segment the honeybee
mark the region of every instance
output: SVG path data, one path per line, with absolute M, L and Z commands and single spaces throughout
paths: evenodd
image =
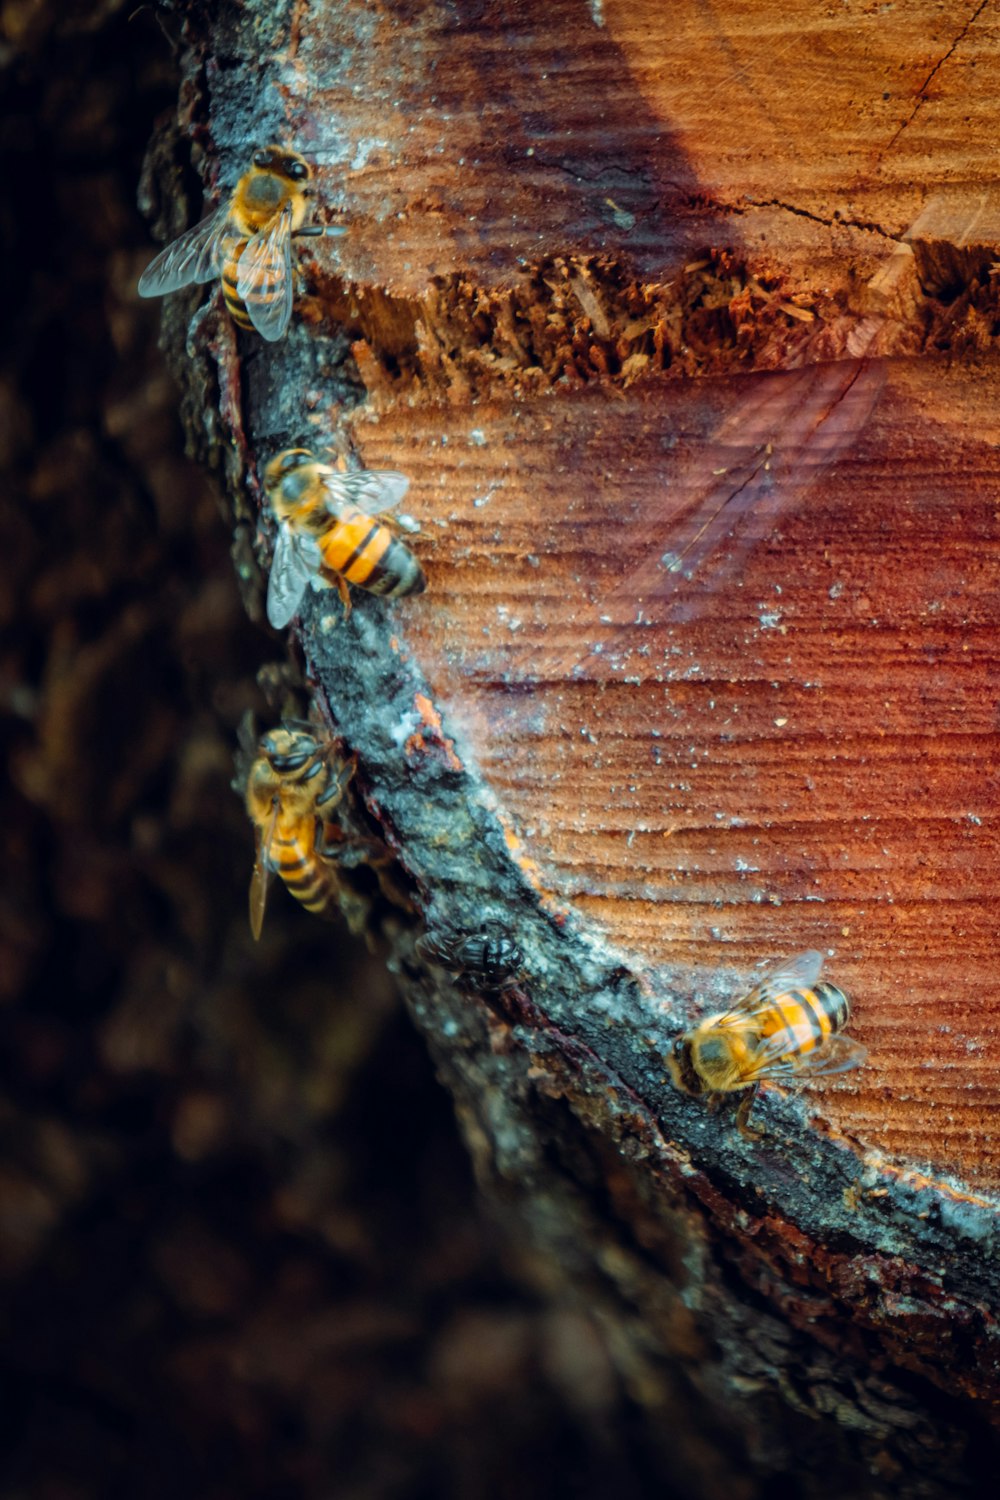
M 429 962 L 443 965 L 457 976 L 482 989 L 498 990 L 516 982 L 523 965 L 523 951 L 501 924 L 493 922 L 486 925 L 476 933 L 451 937 L 433 937 L 426 935 L 417 940 L 417 948 L 423 958 Z
M 728 1012 L 713 1015 L 676 1039 L 666 1061 L 676 1086 L 691 1096 L 714 1095 L 714 1103 L 721 1095 L 748 1090 L 737 1111 L 736 1122 L 740 1132 L 752 1139 L 760 1136 L 747 1125 L 759 1083 L 767 1081 L 796 1087 L 818 1077 L 847 1071 L 863 1063 L 867 1049 L 841 1033 L 851 1014 L 848 997 L 832 983 L 816 983 L 823 964 L 820 953 L 808 950 L 777 966 Z
M 137 286 L 142 297 L 161 296 L 191 284 L 205 283 L 220 275 L 225 306 L 239 327 L 255 330 L 268 341 L 280 340 L 288 328 L 293 301 L 292 237 L 346 233 L 342 227 L 303 226 L 314 189 L 310 186 L 311 168 L 299 154 L 274 144 L 254 152 L 251 167 L 239 180 L 230 200 L 165 248 L 146 269 Z
M 266 466 L 263 483 L 279 526 L 266 597 L 268 619 L 274 628 L 284 628 L 298 611 L 307 586 L 338 586 L 346 611 L 351 608 L 347 580 L 383 597 L 398 598 L 424 591 L 426 578 L 416 557 L 385 523 L 373 519 L 399 503 L 409 486 L 407 477 L 391 471 L 366 471 L 343 474 L 319 462 L 308 449 L 288 449 L 275 456 Z
M 292 894 L 310 911 L 328 915 L 335 904 L 339 886 L 335 865 L 346 863 L 345 851 L 330 841 L 335 829 L 330 823 L 332 813 L 341 800 L 356 766 L 353 760 L 334 770 L 328 748 L 308 730 L 285 725 L 262 736 L 247 779 L 245 803 L 256 834 L 256 855 L 249 896 L 250 924 L 254 939 L 260 938 L 271 877 L 276 872 Z

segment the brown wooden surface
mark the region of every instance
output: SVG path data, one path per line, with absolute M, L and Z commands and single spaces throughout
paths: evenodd
M 771 1441 L 816 1459 L 802 1494 L 951 1494 L 1000 1399 L 996 1338 L 996 1029 L 990 982 L 996 875 L 996 211 L 990 175 L 992 26 L 983 7 L 956 20 L 921 4 L 902 17 L 855 7 L 831 16 L 637 5 L 369 7 L 226 18 L 188 62 L 195 81 L 205 49 L 230 61 L 184 98 L 222 187 L 238 175 L 251 115 L 257 140 L 283 135 L 319 160 L 320 216 L 347 217 L 349 236 L 302 252 L 308 289 L 289 339 L 272 348 L 240 338 L 212 308 L 174 335 L 189 394 L 223 393 L 207 439 L 243 517 L 260 497 L 256 474 L 276 449 L 297 442 L 409 473 L 429 592 L 391 610 L 361 598 L 346 622 L 335 598 L 309 598 L 297 633 L 320 711 L 359 760 L 355 790 L 397 857 L 415 908 L 381 920 L 410 1005 L 452 1093 L 481 1178 L 536 1247 L 545 1274 L 598 1306 L 656 1428 L 689 1431 L 687 1380 L 701 1421 L 724 1424 L 726 1474 L 782 1470 Z M 852 992 L 869 1064 L 806 1100 L 763 1099 L 764 1141 L 754 1144 L 669 1085 L 661 1053 L 674 1033 L 747 987 L 761 966 L 810 945 L 828 955 L 828 976 Z M 486 1003 L 421 962 L 412 927 L 470 931 L 498 915 L 526 952 L 523 984 Z M 700 538 L 716 543 L 688 579 L 664 561 Z M 709 1470 L 694 1438 L 680 1446 L 697 1494 Z
M 996 27 L 980 5 L 958 15 L 851 7 L 823 17 L 804 4 L 769 26 L 757 6 L 557 5 L 540 10 L 486 5 L 454 28 L 436 7 L 372 18 L 362 40 L 351 6 L 317 45 L 348 48 L 329 98 L 342 138 L 322 171 L 329 202 L 354 222 L 349 238 L 316 271 L 316 288 L 350 329 L 371 400 L 351 428 L 362 461 L 402 468 L 413 477 L 411 507 L 425 525 L 430 594 L 399 616 L 444 714 L 557 893 L 590 917 L 642 968 L 668 967 L 695 990 L 712 969 L 731 971 L 736 990 L 760 962 L 816 945 L 857 1003 L 856 1031 L 873 1053 L 865 1072 L 815 1098 L 825 1117 L 858 1141 L 986 1187 L 1000 1184 L 1000 1157 L 985 1128 L 997 1103 L 998 1040 L 989 989 L 996 892 L 996 380 L 991 354 L 991 247 L 999 241 L 990 140 Z M 710 504 L 717 470 L 746 464 L 769 443 L 776 496 L 759 487 L 744 537 L 677 592 L 656 562 L 678 537 L 672 517 L 680 495 Z M 756 381 L 723 375 L 857 355 L 871 355 L 830 436 L 822 371 Z M 303 105 L 292 83 L 287 99 L 293 126 Z M 324 432 L 335 414 L 322 406 L 311 420 Z M 640 607 L 653 624 L 628 627 Z
M 732 969 L 734 990 L 760 961 L 816 946 L 857 1003 L 854 1031 L 872 1050 L 868 1067 L 814 1098 L 817 1111 L 859 1142 L 996 1187 L 1000 1163 L 990 1124 L 997 1102 L 1000 1045 L 989 981 L 995 947 L 997 874 L 998 628 L 1000 624 L 996 383 L 985 370 L 960 371 L 940 361 L 867 365 L 846 422 L 847 444 L 825 465 L 799 430 L 829 372 L 643 387 L 626 400 L 598 389 L 538 403 L 402 410 L 356 426 L 359 452 L 370 466 L 397 464 L 413 477 L 412 507 L 427 529 L 428 596 L 402 610 L 399 627 L 433 686 L 447 732 L 478 762 L 551 889 L 644 965 L 674 971 Z M 754 449 L 772 421 L 774 489 L 757 501 L 777 508 L 776 533 L 707 560 L 705 589 L 679 583 L 655 565 L 672 534 L 668 516 L 679 484 L 708 490 L 714 470 Z M 670 1029 L 651 1004 L 650 1028 Z M 727 452 L 714 436 L 729 423 Z M 640 607 L 653 624 L 630 625 Z M 783 452 L 790 429 L 801 443 Z
M 283 107 L 325 162 L 329 199 L 358 225 L 341 256 L 350 280 L 421 295 L 428 277 L 458 272 L 495 283 L 532 261 L 569 250 L 627 251 L 643 274 L 659 268 L 670 245 L 704 235 L 793 260 L 800 276 L 839 287 L 863 258 L 884 254 L 887 239 L 900 239 L 933 192 L 955 184 L 982 192 L 993 185 L 997 21 L 988 5 L 877 7 L 856 1 L 822 12 L 805 0 L 768 12 L 755 2 L 661 5 L 654 0 L 560 0 L 546 5 L 471 3 L 397 6 L 378 12 L 350 3 L 309 31 L 309 54 L 300 53 L 295 24 L 279 57 Z

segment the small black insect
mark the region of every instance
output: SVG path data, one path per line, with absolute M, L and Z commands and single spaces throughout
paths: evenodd
M 499 990 L 516 983 L 523 968 L 523 953 L 519 946 L 500 923 L 492 923 L 472 934 L 441 936 L 425 935 L 417 941 L 417 949 L 424 960 L 446 968 L 470 985 L 487 990 Z

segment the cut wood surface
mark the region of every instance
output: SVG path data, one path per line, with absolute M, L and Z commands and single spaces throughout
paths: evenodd
M 346 239 L 301 253 L 309 291 L 290 336 L 274 349 L 237 336 L 215 306 L 193 325 L 186 393 L 220 393 L 206 445 L 245 520 L 259 503 L 262 462 L 289 443 L 408 473 L 429 592 L 392 608 L 358 596 L 346 621 L 335 594 L 308 600 L 299 636 L 320 709 L 359 760 L 357 785 L 433 935 L 499 919 L 525 950 L 525 981 L 484 1006 L 418 961 L 410 912 L 386 919 L 383 934 L 456 1103 L 484 1183 L 518 1208 L 555 1265 L 572 1241 L 579 1284 L 614 1284 L 621 1327 L 633 1313 L 751 1452 L 760 1390 L 839 1436 L 834 1479 L 813 1475 L 802 1493 L 844 1493 L 845 1465 L 858 1464 L 855 1493 L 954 1493 L 971 1424 L 996 1420 L 1000 1390 L 995 1324 L 1000 1030 L 992 983 L 996 927 L 1000 432 L 996 343 L 1000 203 L 993 186 L 997 23 L 989 8 L 784 7 L 640 3 L 372 7 L 350 0 L 334 8 L 224 18 L 209 36 L 192 9 L 185 121 L 205 149 L 210 182 L 231 185 L 254 142 L 284 138 L 318 161 L 318 215 L 350 225 Z M 871 1052 L 863 1070 L 803 1095 L 764 1094 L 759 1145 L 671 1087 L 662 1055 L 677 1032 L 748 988 L 764 964 L 815 947 L 856 1005 L 850 1030 Z M 257 540 L 266 567 L 271 523 L 262 515 Z M 194 84 L 205 53 L 228 60 Z M 754 1450 L 755 1473 L 782 1465 Z
M 430 593 L 401 613 L 399 628 L 433 687 L 446 730 L 481 769 L 552 892 L 592 919 L 642 968 L 664 969 L 670 991 L 702 991 L 717 968 L 735 996 L 760 962 L 814 947 L 829 953 L 828 972 L 856 998 L 854 1032 L 872 1050 L 867 1068 L 810 1096 L 811 1107 L 859 1142 L 996 1187 L 1000 1152 L 989 1123 L 998 1102 L 1000 1039 L 988 986 L 996 940 L 998 747 L 996 646 L 1000 621 L 996 384 L 982 375 L 950 373 L 941 361 L 866 366 L 840 406 L 852 405 L 835 455 L 810 453 L 815 401 L 847 383 L 838 369 L 633 390 L 627 403 L 598 389 L 540 405 L 400 410 L 356 429 L 359 453 L 371 467 L 396 463 L 413 477 L 412 507 L 425 523 Z M 740 470 L 772 433 L 771 483 L 754 496 L 775 528 L 729 566 L 715 553 L 702 590 L 660 567 L 679 490 L 711 494 L 721 467 Z M 666 1036 L 679 1019 L 650 1005 L 649 1028 Z
M 549 254 L 626 252 L 640 276 L 659 273 L 679 244 L 724 241 L 795 267 L 798 281 L 841 288 L 866 256 L 878 259 L 906 232 L 936 190 L 969 188 L 980 201 L 995 185 L 993 134 L 1000 27 L 989 5 L 877 7 L 857 1 L 821 11 L 806 0 L 771 10 L 753 1 L 706 6 L 691 0 L 668 6 L 645 0 L 558 0 L 545 6 L 498 3 L 385 7 L 381 12 L 350 3 L 311 28 L 299 10 L 279 42 L 265 106 L 296 126 L 324 164 L 330 203 L 357 225 L 341 257 L 349 280 L 420 297 L 430 275 L 471 274 L 486 284 L 502 281 Z

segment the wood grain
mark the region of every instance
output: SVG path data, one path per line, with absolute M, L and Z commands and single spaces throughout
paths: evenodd
M 568 250 L 626 254 L 643 277 L 707 244 L 736 244 L 794 269 L 798 284 L 844 288 L 901 238 L 935 192 L 983 193 L 994 186 L 995 79 L 1000 30 L 988 5 L 971 3 L 956 10 L 921 4 L 886 11 L 855 0 L 822 13 L 803 0 L 770 17 L 754 3 L 660 5 L 633 0 L 561 0 L 542 6 L 465 0 L 460 4 L 397 5 L 379 12 L 347 3 L 312 30 L 304 53 L 294 23 L 278 58 L 276 94 L 267 100 L 319 160 L 326 201 L 355 225 L 338 258 L 348 281 L 421 296 L 429 278 L 458 273 L 495 285 L 528 264 Z
M 398 465 L 413 477 L 412 508 L 424 523 L 430 591 L 399 620 L 453 737 L 482 770 L 552 889 L 645 966 L 696 994 L 722 968 L 738 992 L 760 962 L 815 946 L 828 955 L 827 972 L 856 998 L 855 1032 L 872 1050 L 865 1070 L 815 1096 L 815 1109 L 857 1141 L 996 1187 L 1000 1158 L 988 1124 L 998 1103 L 1000 1039 L 991 988 L 998 872 L 998 662 L 1000 538 L 995 380 L 935 363 L 879 362 L 859 368 L 834 452 L 818 451 L 817 415 L 846 378 L 838 367 L 785 376 L 649 385 L 623 399 L 600 389 L 525 406 L 403 410 L 354 425 L 359 451 L 368 466 Z M 749 462 L 770 441 L 770 484 L 689 582 L 658 566 L 677 533 L 670 520 L 678 489 L 714 503 L 718 468 Z M 677 1027 L 651 1007 L 650 1024 Z
M 290 338 L 262 352 L 207 313 L 198 328 L 201 389 L 222 391 L 219 464 L 248 469 L 244 507 L 264 461 L 292 442 L 409 474 L 428 593 L 393 608 L 359 597 L 349 619 L 324 596 L 309 597 L 297 632 L 320 711 L 359 761 L 354 790 L 400 863 L 416 909 L 389 914 L 382 934 L 457 1107 L 481 1180 L 515 1211 L 554 1279 L 587 1289 L 626 1356 L 651 1346 L 670 1396 L 641 1395 L 658 1432 L 676 1421 L 678 1367 L 726 1433 L 733 1472 L 780 1473 L 767 1448 L 775 1431 L 823 1465 L 828 1440 L 844 1461 L 803 1486 L 811 1494 L 943 1494 L 1000 1407 L 996 1314 L 998 1022 L 991 984 L 997 857 L 997 214 L 992 162 L 995 27 L 987 8 L 781 12 L 737 4 L 365 4 L 349 0 L 330 14 L 296 4 L 257 28 L 241 13 L 201 107 L 229 179 L 252 117 L 259 140 L 283 134 L 318 160 L 319 216 L 348 220 L 348 237 L 301 252 L 306 288 Z M 764 965 L 811 946 L 825 952 L 828 977 L 851 992 L 868 1065 L 799 1101 L 764 1096 L 760 1144 L 671 1087 L 662 1053 L 677 1030 L 746 989 Z M 502 921 L 525 953 L 524 982 L 487 997 L 420 960 L 412 925 L 467 934 L 488 915 Z M 266 566 L 270 522 L 257 531 Z
M 352 330 L 370 404 L 353 425 L 362 461 L 401 467 L 414 478 L 413 507 L 428 531 L 429 596 L 405 611 L 405 632 L 446 719 L 560 897 L 598 924 L 632 961 L 695 996 L 721 976 L 738 992 L 762 961 L 817 945 L 856 1002 L 856 1033 L 872 1050 L 867 1069 L 814 1097 L 824 1117 L 859 1142 L 986 1186 L 1000 1186 L 1000 1152 L 983 1129 L 996 1103 L 999 1044 L 990 988 L 996 872 L 996 435 L 990 268 L 1000 229 L 990 161 L 990 67 L 999 34 L 987 11 L 882 13 L 857 4 L 823 16 L 803 4 L 770 27 L 752 7 L 608 5 L 478 8 L 443 41 L 434 7 L 350 40 L 347 10 L 335 36 L 354 92 L 333 91 L 344 141 L 326 175 L 331 199 L 356 222 L 335 269 L 315 268 L 320 296 Z M 691 581 L 666 573 L 659 559 L 684 545 L 716 503 L 727 502 Z M 391 77 L 400 112 L 373 141 L 371 100 Z M 826 384 L 858 374 L 850 354 L 871 355 L 832 422 L 825 414 Z M 969 363 L 878 358 L 936 348 L 969 352 Z M 482 296 L 508 288 L 505 317 L 492 302 L 484 334 Z M 793 370 L 748 378 L 725 370 Z

